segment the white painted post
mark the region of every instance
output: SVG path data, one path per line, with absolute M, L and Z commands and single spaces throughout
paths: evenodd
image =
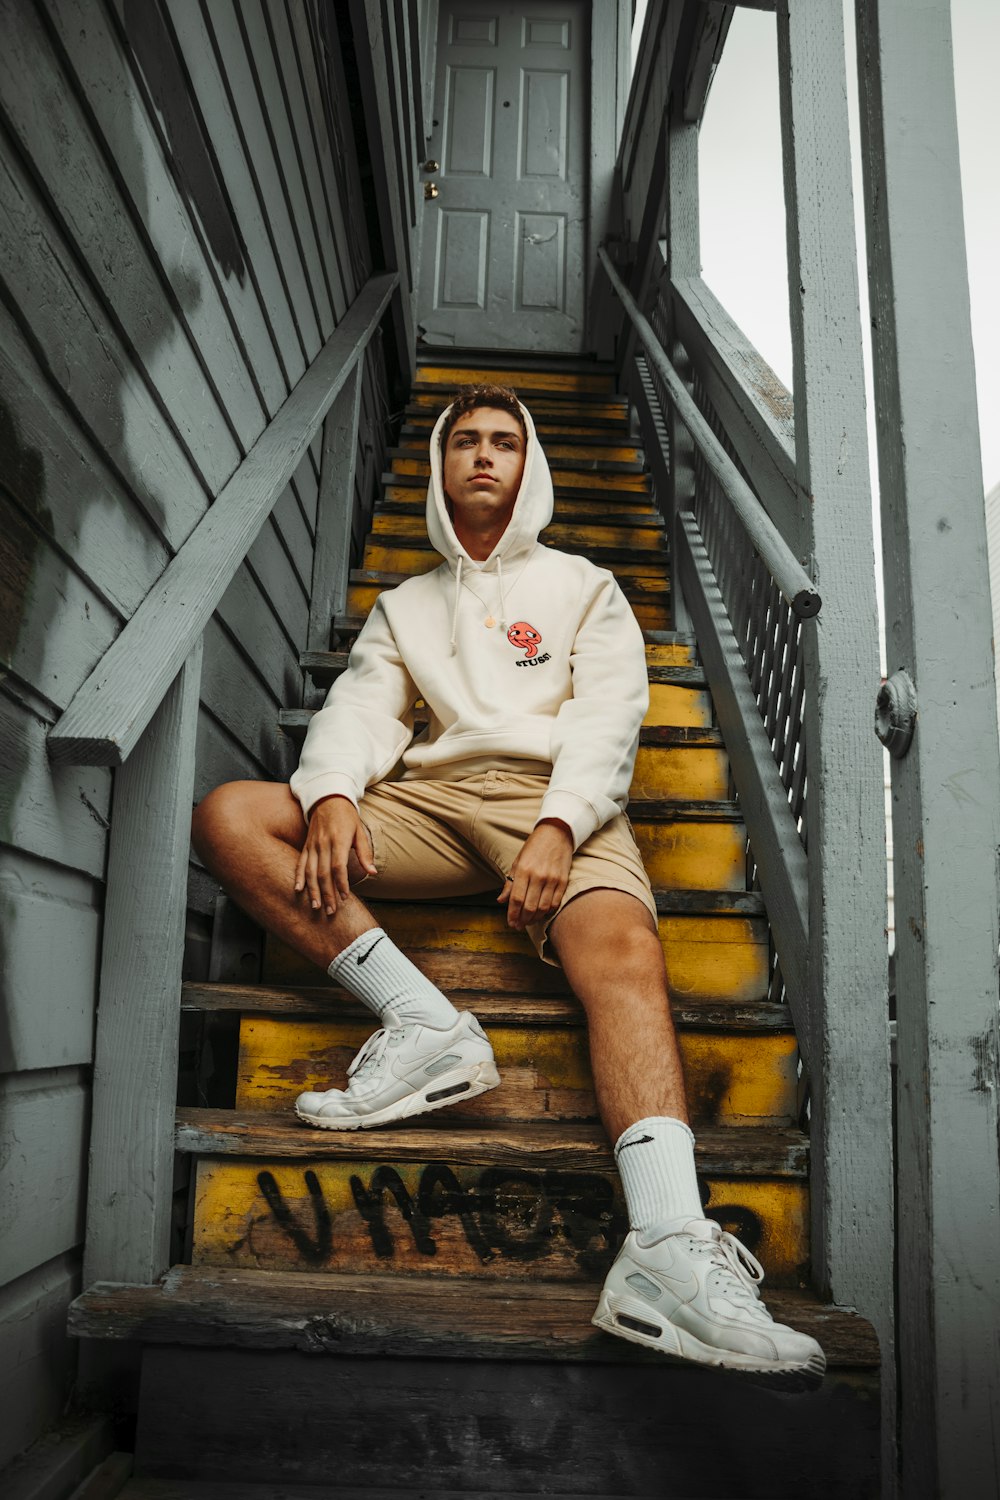
M 130 756 L 115 774 L 94 1069 L 84 1286 L 99 1280 L 151 1283 L 167 1268 L 172 1198 L 180 994 L 202 645 L 200 638 Z
M 892 1142 L 886 939 L 886 870 L 881 749 L 872 731 L 872 704 L 879 671 L 873 539 L 847 105 L 842 0 L 778 0 L 777 19 L 792 343 L 796 475 L 803 502 L 799 546 L 823 600 L 822 614 L 805 626 L 809 881 L 809 1005 L 811 1018 L 812 1262 L 817 1287 L 840 1304 L 857 1308 L 877 1328 L 883 1357 L 885 1460 L 892 1459 Z
M 1000 1167 L 998 1163 L 998 956 L 1000 778 L 986 537 L 959 165 L 949 3 L 942 0 L 858 0 L 856 12 L 883 538 L 888 672 L 912 678 L 918 711 L 910 749 L 892 761 L 898 1038 L 898 1328 L 903 1492 L 908 1499 L 993 1500 L 1000 1490 Z
M 343 613 L 346 603 L 349 576 L 357 445 L 365 356 L 363 351 L 325 419 L 319 492 L 307 648 L 312 651 L 329 650 L 332 615 Z
M 665 351 L 687 384 L 690 378 L 690 359 L 677 333 L 676 320 L 669 288 L 672 281 L 698 276 L 701 269 L 699 207 L 698 142 L 699 124 L 686 121 L 676 103 L 666 118 L 667 255 L 665 273 L 667 295 L 670 303 L 669 338 Z M 671 479 L 668 498 L 671 557 L 679 557 L 678 512 L 692 509 L 695 494 L 694 441 L 671 402 L 669 409 L 668 428 Z M 673 580 L 673 623 L 676 631 L 691 631 L 691 618 L 675 567 Z

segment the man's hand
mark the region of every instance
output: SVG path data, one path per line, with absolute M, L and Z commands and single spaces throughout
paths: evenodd
M 498 899 L 499 903 L 508 905 L 508 925 L 518 931 L 535 922 L 542 920 L 558 909 L 565 895 L 574 851 L 572 833 L 566 824 L 555 820 L 547 820 L 536 825 L 526 840 L 512 866 L 512 879 L 507 881 Z
M 297 865 L 294 888 L 296 893 L 307 891 L 313 910 L 323 909 L 330 918 L 336 913 L 338 903 L 349 897 L 348 861 L 352 848 L 363 868 L 370 874 L 377 874 L 371 844 L 356 808 L 350 800 L 339 794 L 323 799 L 312 808 L 305 842 Z

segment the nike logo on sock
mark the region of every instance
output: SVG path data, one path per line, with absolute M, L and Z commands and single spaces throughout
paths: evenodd
M 365 953 L 357 958 L 357 965 L 360 966 L 365 963 L 373 951 L 375 946 L 382 940 L 385 934 L 381 934 Z
M 653 1142 L 654 1138 L 647 1134 L 642 1137 L 625 1142 L 618 1148 L 619 1152 L 631 1146 Z

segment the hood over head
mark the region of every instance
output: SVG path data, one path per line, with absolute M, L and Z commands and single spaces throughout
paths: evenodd
M 532 418 L 527 409 L 518 402 L 526 427 L 525 463 L 518 495 L 509 524 L 488 558 L 476 566 L 487 573 L 510 567 L 533 550 L 539 534 L 551 521 L 554 507 L 553 487 L 547 460 L 539 445 Z M 456 537 L 444 494 L 440 434 L 451 409 L 450 405 L 441 414 L 434 426 L 430 440 L 430 458 L 431 476 L 427 491 L 426 520 L 428 535 L 434 549 L 444 557 L 452 571 L 456 571 L 459 561 L 473 561 Z
M 550 522 L 554 507 L 553 485 L 546 458 L 540 447 L 530 412 L 518 401 L 526 431 L 525 462 L 518 494 L 510 520 L 503 534 L 487 558 L 481 562 L 474 561 L 458 540 L 448 511 L 443 482 L 440 435 L 452 405 L 443 411 L 434 426 L 430 440 L 430 458 L 431 476 L 427 492 L 426 521 L 428 535 L 434 549 L 440 553 L 455 576 L 455 590 L 450 641 L 452 652 L 457 652 L 457 635 L 463 568 L 466 564 L 480 573 L 496 573 L 501 631 L 507 627 L 504 583 L 504 569 L 526 560 L 537 544 L 538 533 Z

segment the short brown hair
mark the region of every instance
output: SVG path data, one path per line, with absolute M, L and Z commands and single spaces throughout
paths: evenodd
M 527 430 L 516 392 L 511 388 L 485 383 L 462 386 L 454 395 L 450 409 L 440 434 L 440 447 L 443 454 L 452 429 L 462 416 L 478 408 L 501 409 L 515 417 L 526 441 Z

